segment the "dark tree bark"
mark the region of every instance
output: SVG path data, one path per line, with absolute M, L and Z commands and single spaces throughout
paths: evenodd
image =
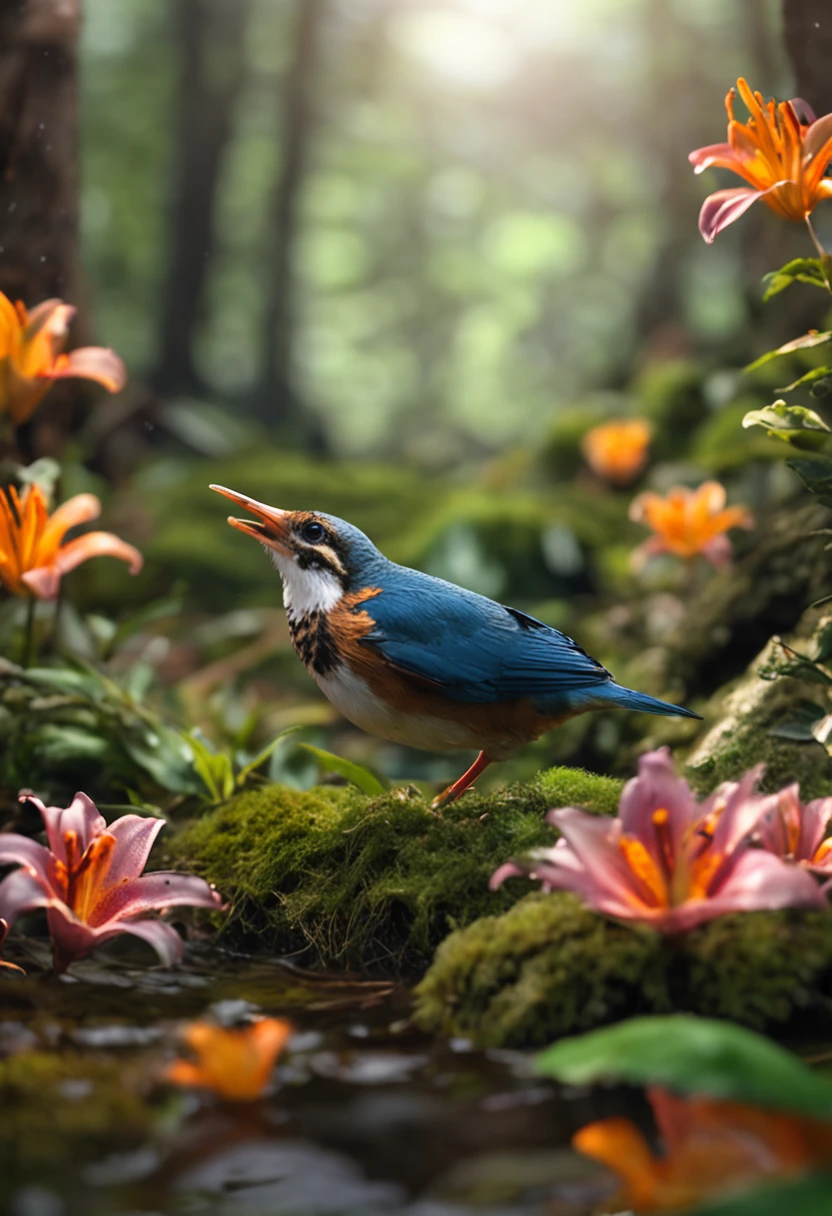
M 0 0 L 0 289 L 13 300 L 20 299 L 28 306 L 55 295 L 78 304 L 77 230 L 78 226 L 76 45 L 80 22 L 80 0 Z
M 783 23 L 786 48 L 794 70 L 796 94 L 808 102 L 819 116 L 832 111 L 832 3 L 828 0 L 783 0 Z
M 321 430 L 304 412 L 294 377 L 293 356 L 296 322 L 296 281 L 294 255 L 299 226 L 302 192 L 308 168 L 310 149 L 315 123 L 315 91 L 320 60 L 322 25 L 326 10 L 326 0 L 296 0 L 295 32 L 292 55 L 286 73 L 281 100 L 281 160 L 271 202 L 271 246 L 267 262 L 269 271 L 263 327 L 263 350 L 261 379 L 255 394 L 255 411 L 266 421 L 316 447 L 322 444 Z
M 159 338 L 159 356 L 152 382 L 159 393 L 198 392 L 203 388 L 192 357 L 194 335 L 200 317 L 207 266 L 213 244 L 216 193 L 224 154 L 232 133 L 233 111 L 243 83 L 245 70 L 244 39 L 251 0 L 171 0 L 176 38 L 181 57 L 175 150 L 175 174 L 170 216 L 169 247 Z

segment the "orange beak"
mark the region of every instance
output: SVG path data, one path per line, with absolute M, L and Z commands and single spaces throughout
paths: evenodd
M 284 555 L 290 555 L 288 519 L 291 513 L 262 503 L 245 495 L 219 485 L 211 484 L 209 488 L 227 498 L 251 514 L 257 517 L 255 521 L 243 520 L 229 516 L 228 523 L 238 531 L 253 537 L 265 545 Z

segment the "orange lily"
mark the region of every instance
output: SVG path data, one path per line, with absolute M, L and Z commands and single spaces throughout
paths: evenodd
M 181 1086 L 208 1089 L 225 1100 L 235 1102 L 254 1101 L 262 1095 L 268 1084 L 277 1059 L 284 1049 L 293 1029 L 290 1023 L 282 1019 L 262 1018 L 245 1027 L 230 1029 L 208 1022 L 196 1021 L 186 1027 L 183 1034 L 186 1043 L 197 1057 L 196 1061 L 177 1060 L 169 1066 L 165 1074 L 168 1081 Z
M 612 1169 L 619 1176 L 623 1188 L 609 1203 L 610 1210 L 630 1209 L 638 1213 L 680 1210 L 736 1186 L 772 1177 L 794 1175 L 832 1161 L 832 1124 L 798 1116 L 697 1096 L 681 1098 L 657 1087 L 646 1091 L 666 1150 L 662 1157 L 654 1156 L 642 1132 L 627 1118 L 615 1117 L 591 1123 L 578 1131 L 571 1142 L 577 1150 Z
M 111 392 L 118 392 L 126 383 L 126 370 L 122 361 L 111 349 L 99 347 L 85 347 L 63 354 L 68 337 L 69 325 L 77 309 L 58 299 L 45 300 L 29 313 L 20 301 L 14 304 L 0 292 L 0 413 L 8 412 L 14 424 L 18 426 L 28 419 L 55 380 L 77 377 L 96 381 Z
M 726 491 L 720 483 L 709 481 L 694 490 L 679 486 L 672 488 L 665 499 L 653 492 L 646 492 L 635 498 L 630 507 L 629 518 L 650 528 L 656 534 L 635 551 L 639 559 L 665 552 L 687 559 L 700 554 L 718 569 L 731 563 L 731 546 L 725 532 L 734 527 L 752 528 L 755 520 L 744 506 L 726 507 Z
M 722 229 L 736 220 L 759 198 L 772 210 L 784 219 L 799 222 L 806 220 L 820 201 L 832 197 L 832 179 L 825 174 L 832 155 L 832 113 L 816 120 L 808 105 L 799 99 L 778 103 L 764 101 L 760 93 L 752 91 L 744 79 L 737 80 L 737 89 L 750 114 L 744 124 L 735 118 L 733 110 L 735 91 L 732 87 L 726 95 L 725 103 L 728 116 L 728 142 L 700 148 L 688 154 L 696 174 L 710 167 L 727 168 L 743 178 L 750 186 L 717 191 L 706 199 L 700 212 L 699 227 L 704 240 L 710 244 Z
M 20 494 L 14 486 L 8 486 L 0 496 L 0 581 L 13 595 L 52 599 L 56 598 L 62 576 L 90 558 L 103 555 L 116 557 L 128 563 L 131 574 L 137 574 L 142 568 L 143 558 L 137 549 L 111 533 L 89 532 L 62 545 L 66 532 L 73 527 L 97 518 L 101 510 L 100 500 L 92 494 L 80 494 L 70 499 L 49 515 L 46 497 L 40 486 L 27 485 Z
M 583 454 L 594 473 L 614 485 L 628 485 L 637 477 L 647 462 L 651 431 L 649 423 L 642 419 L 619 419 L 594 427 L 583 436 L 581 447 Z

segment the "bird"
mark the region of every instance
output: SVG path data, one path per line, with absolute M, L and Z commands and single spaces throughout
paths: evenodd
M 695 712 L 618 685 L 609 671 L 565 634 L 523 612 L 446 581 L 389 561 L 361 530 L 338 517 L 319 511 L 279 509 L 215 483 L 209 487 L 255 518 L 227 517 L 230 526 L 262 543 L 281 577 L 290 634 L 296 653 L 325 696 L 342 715 L 369 734 L 417 749 L 444 752 L 476 748 L 476 761 L 432 802 L 437 811 L 460 798 L 491 763 L 509 759 L 528 743 L 580 713 L 616 707 L 655 714 L 699 718 Z

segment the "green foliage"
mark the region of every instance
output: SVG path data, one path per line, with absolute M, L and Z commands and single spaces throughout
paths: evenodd
M 811 330 L 805 334 L 793 339 L 773 350 L 769 350 L 749 364 L 745 369 L 746 373 L 757 371 L 776 358 L 823 345 L 832 340 L 832 332 Z
M 737 1021 L 760 1031 L 787 1025 L 792 1018 L 816 1017 L 822 1025 L 832 1009 L 832 918 L 825 912 L 755 912 L 720 918 L 671 942 L 646 928 L 618 925 L 583 907 L 570 894 L 528 896 L 503 915 L 489 916 L 447 937 L 416 993 L 416 1020 L 424 1029 L 468 1037 L 487 1046 L 540 1046 L 560 1036 L 586 1030 L 623 1017 L 646 1013 L 688 1012 Z
M 329 966 L 376 967 L 393 973 L 422 969 L 449 929 L 512 903 L 508 892 L 489 893 L 488 881 L 495 868 L 511 856 L 552 839 L 544 813 L 553 806 L 577 804 L 605 814 L 616 810 L 621 783 L 571 769 L 552 769 L 526 785 L 516 785 L 487 798 L 472 792 L 437 816 L 414 790 L 395 790 L 370 800 L 356 790 L 324 788 L 301 792 L 276 785 L 242 794 L 185 827 L 167 846 L 175 858 L 215 883 L 232 907 L 223 933 L 232 941 L 252 942 L 280 954 L 306 949 L 315 961 Z
M 779 439 L 797 448 L 816 450 L 824 446 L 831 430 L 816 412 L 803 406 L 790 405 L 781 399 L 764 408 L 746 413 L 742 420 L 742 427 L 761 426 L 769 437 Z
M 768 273 L 763 277 L 764 291 L 763 300 L 767 301 L 796 282 L 812 285 L 828 290 L 830 282 L 830 269 L 827 259 L 801 257 L 791 260 L 778 270 Z
M 199 795 L 213 805 L 227 800 L 258 776 L 258 771 L 270 758 L 281 741 L 300 728 L 290 727 L 281 732 L 252 758 L 242 763 L 237 751 L 223 751 L 215 748 L 195 730 L 182 737 L 191 753 L 194 771 L 203 783 L 204 788 Z M 171 792 L 190 792 L 188 789 Z M 348 765 L 348 761 L 341 761 L 343 765 Z M 334 762 L 339 757 L 330 757 Z
M 787 461 L 787 465 L 796 473 L 809 491 L 815 495 L 824 506 L 832 508 L 832 458 L 824 456 L 816 456 L 809 458 L 798 458 Z
M 639 1017 L 556 1044 L 535 1058 L 535 1071 L 570 1085 L 621 1083 L 646 1086 L 659 1085 L 682 1094 L 695 1094 L 823 1119 L 832 1117 L 832 1081 L 809 1069 L 797 1056 L 762 1036 L 732 1023 L 683 1015 L 664 1017 Z
M 164 722 L 145 702 L 152 673 L 146 664 L 138 663 L 118 682 L 79 658 L 64 666 L 23 669 L 0 659 L 0 784 L 15 794 L 19 788 L 33 788 L 56 797 L 82 788 L 92 796 L 110 801 L 114 788 L 153 798 L 163 791 L 186 794 L 202 794 L 203 786 L 193 767 L 192 750 L 178 729 Z
M 783 1216 L 787 1213 L 791 1216 L 827 1216 L 832 1208 L 832 1175 L 826 1174 L 813 1175 L 785 1181 L 767 1180 L 763 1186 L 741 1194 L 721 1199 L 690 1212 L 688 1216 Z
M 299 747 L 314 756 L 321 768 L 339 775 L 370 797 L 385 793 L 387 786 L 378 776 L 366 768 L 353 762 L 320 748 L 304 743 L 300 743 Z

